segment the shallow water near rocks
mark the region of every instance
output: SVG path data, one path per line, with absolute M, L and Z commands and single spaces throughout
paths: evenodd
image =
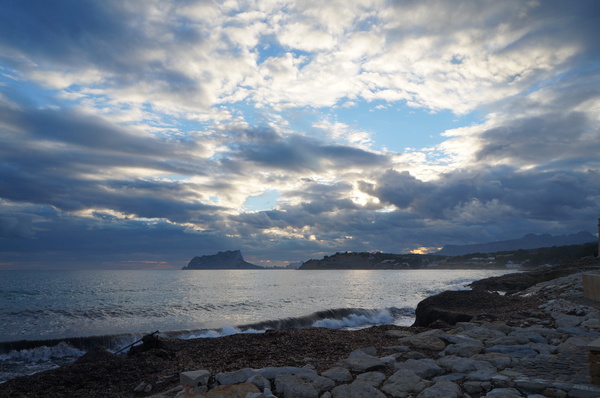
M 182 338 L 211 337 L 242 332 L 258 332 L 275 328 L 296 328 L 316 326 L 334 328 L 359 328 L 377 324 L 411 325 L 415 307 L 425 297 L 447 290 L 463 289 L 471 281 L 515 271 L 491 270 L 390 270 L 314 271 L 268 270 L 211 271 L 67 271 L 39 272 L 5 271 L 0 282 L 0 381 L 22 374 L 33 373 L 71 361 L 93 346 L 102 345 L 114 350 L 124 347 L 146 334 L 159 330 L 168 336 Z

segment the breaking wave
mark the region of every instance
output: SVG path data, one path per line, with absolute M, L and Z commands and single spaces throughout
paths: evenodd
M 10 342 L 0 342 L 0 360 L 2 367 L 0 374 L 0 383 L 19 375 L 30 374 L 54 368 L 73 361 L 94 347 L 102 346 L 113 352 L 119 352 L 124 348 L 139 341 L 147 333 L 129 333 L 123 334 L 46 340 L 26 340 Z M 302 317 L 294 317 L 260 322 L 246 325 L 232 326 L 225 326 L 219 329 L 184 330 L 159 332 L 163 337 L 182 339 L 207 338 L 214 338 L 243 333 L 262 333 L 270 329 L 300 329 L 312 327 L 322 327 L 336 329 L 359 329 L 374 325 L 389 324 L 409 325 L 414 316 L 414 308 L 389 308 L 376 310 L 357 308 L 342 308 L 321 311 Z

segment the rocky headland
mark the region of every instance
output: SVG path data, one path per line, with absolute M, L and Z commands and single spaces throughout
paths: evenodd
M 189 264 L 181 269 L 185 270 L 234 270 L 263 269 L 265 268 L 245 261 L 240 250 L 219 252 L 213 255 L 196 256 L 188 263 Z
M 101 349 L 91 351 L 74 364 L 39 374 L 14 379 L 0 385 L 0 397 L 169 397 L 320 398 L 449 397 L 464 398 L 493 397 L 600 397 L 600 386 L 591 383 L 587 344 L 600 337 L 600 303 L 583 297 L 582 273 L 600 273 L 596 259 L 590 258 L 574 264 L 568 274 L 549 279 L 541 276 L 539 281 L 505 296 L 481 288 L 472 291 L 443 293 L 425 300 L 420 304 L 414 327 L 378 326 L 356 331 L 347 331 L 316 328 L 297 330 L 275 330 L 260 334 L 242 334 L 212 339 L 176 340 L 152 338 L 126 356 L 115 355 Z

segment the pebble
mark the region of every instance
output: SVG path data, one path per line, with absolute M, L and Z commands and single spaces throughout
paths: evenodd
M 246 369 L 213 375 L 204 370 L 193 370 L 181 373 L 182 391 L 171 390 L 154 396 L 163 398 L 182 397 L 209 397 L 274 398 L 271 385 L 279 398 L 382 398 L 386 397 L 449 398 L 485 397 L 494 398 L 530 397 L 583 398 L 600 397 L 600 386 L 590 384 L 587 344 L 600 336 L 600 313 L 594 308 L 577 305 L 569 300 L 577 291 L 560 291 L 560 282 L 572 290 L 576 283 L 576 276 L 570 276 L 553 283 L 548 282 L 529 288 L 538 291 L 553 291 L 558 299 L 549 301 L 539 309 L 551 314 L 558 327 L 554 328 L 536 318 L 527 319 L 518 327 L 474 321 L 456 324 L 453 329 L 444 331 L 436 329 L 420 333 L 390 330 L 387 334 L 398 338 L 398 346 L 385 348 L 387 355 L 381 356 L 374 347 L 366 347 L 351 353 L 334 367 L 318 374 L 313 368 L 275 367 L 259 369 Z M 151 384 L 143 382 L 134 389 L 141 394 Z M 216 385 L 207 386 L 209 380 L 216 380 Z

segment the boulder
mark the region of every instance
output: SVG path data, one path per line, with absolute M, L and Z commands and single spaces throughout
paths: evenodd
M 495 388 L 489 392 L 483 397 L 486 398 L 519 398 L 523 397 L 519 392 L 519 391 L 513 388 Z
M 434 385 L 423 390 L 416 398 L 458 398 L 462 397 L 462 393 L 461 389 L 457 384 L 447 380 L 438 380 Z
M 369 372 L 360 374 L 356 377 L 356 381 L 360 381 L 368 384 L 374 387 L 380 387 L 383 383 L 385 381 L 386 377 L 383 373 L 377 372 Z
M 464 331 L 463 334 L 474 339 L 482 341 L 483 340 L 493 339 L 506 336 L 506 334 L 496 329 L 478 326 L 476 326 Z
M 326 377 L 335 381 L 344 383 L 352 380 L 352 376 L 347 368 L 339 367 L 335 367 L 327 370 L 321 373 L 322 376 Z
M 441 351 L 445 349 L 446 345 L 443 340 L 437 337 L 426 335 L 419 334 L 412 336 L 401 339 L 401 343 L 406 343 L 414 348 L 421 349 L 436 351 Z
M 378 390 L 368 383 L 358 380 L 357 380 L 351 384 L 345 384 L 335 387 L 332 391 L 332 398 L 385 398 L 385 396 L 382 392 Z
M 557 327 L 560 328 L 573 328 L 579 326 L 583 321 L 582 317 L 577 316 L 569 315 L 558 312 L 552 312 L 551 315 L 554 319 Z
M 319 394 L 325 391 L 330 390 L 335 386 L 335 382 L 327 377 L 320 376 L 314 372 L 309 372 L 293 375 L 282 375 L 275 378 L 276 393 L 284 393 L 285 398 L 292 394 L 300 394 L 295 396 L 302 397 L 304 393 L 311 395 L 313 389 Z
M 355 372 L 365 372 L 381 370 L 385 370 L 387 364 L 378 358 L 367 354 L 363 354 L 361 355 L 352 355 L 345 359 L 338 362 L 339 366 L 347 368 Z
M 506 308 L 515 306 L 519 299 L 515 297 L 509 297 L 483 291 L 446 291 L 439 294 L 426 298 L 417 305 L 416 312 L 416 318 L 413 326 L 427 327 L 434 322 L 440 320 L 448 324 L 453 325 L 459 322 L 468 322 L 472 320 L 474 316 L 489 313 L 493 313 L 500 308 Z
M 377 354 L 377 349 L 374 347 L 367 347 L 359 349 L 358 349 L 350 353 L 349 357 L 366 355 L 371 356 L 376 356 Z
M 263 376 L 259 374 L 255 374 L 251 376 L 246 380 L 246 381 L 253 384 L 258 387 L 260 391 L 264 391 L 266 389 L 270 390 L 271 389 L 271 385 L 268 379 Z
M 467 373 L 474 372 L 479 370 L 492 371 L 496 371 L 496 369 L 493 365 L 488 362 L 479 360 L 475 360 L 470 358 L 466 358 L 455 356 L 446 356 L 441 358 L 436 361 L 439 366 L 453 373 Z
M 405 398 L 419 393 L 426 388 L 434 384 L 433 382 L 423 379 L 410 370 L 402 369 L 393 374 L 382 387 L 382 390 L 393 397 Z
M 395 369 L 396 371 L 404 369 L 413 371 L 416 375 L 422 378 L 426 379 L 430 379 L 436 376 L 438 376 L 444 373 L 443 369 L 432 359 L 424 359 L 416 360 L 410 359 L 404 362 L 397 363 Z
M 107 362 L 111 360 L 118 359 L 122 358 L 122 357 L 109 351 L 103 347 L 99 346 L 91 349 L 85 354 L 77 359 L 74 363 L 77 364 L 89 363 L 100 362 Z
M 277 377 L 275 381 L 276 391 L 279 394 L 283 394 L 284 397 L 289 398 L 319 398 L 319 392 L 311 382 L 296 375 L 283 375 Z
M 254 384 L 250 383 L 242 383 L 240 384 L 219 386 L 211 390 L 206 393 L 199 395 L 199 397 L 214 398 L 246 398 L 248 394 L 260 394 L 261 392 Z
M 307 374 L 312 374 L 316 375 L 315 371 L 311 369 L 295 367 L 291 366 L 285 366 L 281 367 L 267 367 L 254 371 L 258 374 L 270 380 L 272 380 L 281 375 Z
M 485 361 L 489 363 L 493 366 L 499 371 L 503 370 L 508 367 L 512 365 L 512 358 L 506 355 L 501 354 L 497 353 L 489 353 L 485 354 L 479 354 L 475 355 L 470 359 L 481 361 Z
M 512 332 L 507 335 L 512 336 L 524 338 L 534 343 L 547 344 L 548 342 L 547 338 L 536 332 L 532 330 L 524 330 L 520 329 Z
M 181 386 L 190 386 L 193 388 L 200 386 L 206 386 L 211 375 L 210 371 L 206 370 L 198 370 L 194 371 L 180 372 L 180 382 Z
M 458 344 L 452 344 L 446 347 L 444 351 L 444 355 L 454 355 L 468 358 L 480 353 L 484 349 L 484 345 L 480 342 L 477 344 L 470 343 Z

